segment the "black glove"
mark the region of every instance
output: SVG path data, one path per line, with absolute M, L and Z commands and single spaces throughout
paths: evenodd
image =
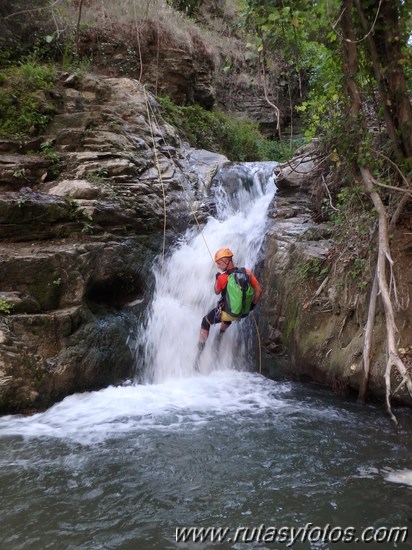
M 253 311 L 257 304 L 256 304 L 252 302 L 250 307 L 250 311 Z
M 217 280 L 220 274 L 220 272 L 218 272 L 217 274 L 216 272 L 215 279 Z

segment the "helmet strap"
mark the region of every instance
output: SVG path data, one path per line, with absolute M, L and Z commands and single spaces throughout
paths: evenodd
M 225 272 L 227 269 L 228 265 L 231 261 L 231 259 L 229 259 L 226 261 L 225 268 Z

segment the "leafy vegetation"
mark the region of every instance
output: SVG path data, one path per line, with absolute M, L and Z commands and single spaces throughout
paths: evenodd
M 32 61 L 27 61 L 19 65 L 6 68 L 0 71 L 0 110 L 2 114 L 0 121 L 0 136 L 14 138 L 22 138 L 42 131 L 54 115 L 55 110 L 52 104 L 47 98 L 45 92 L 53 87 L 57 75 L 53 65 L 39 65 Z
M 313 258 L 302 263 L 298 268 L 299 273 L 301 279 L 321 280 L 328 274 L 329 270 L 328 266 L 322 261 L 318 258 Z
M 47 141 L 43 142 L 40 147 L 40 149 L 43 155 L 47 158 L 53 163 L 58 163 L 61 159 L 61 154 L 53 149 L 53 145 L 52 141 Z
M 374 176 L 383 176 L 385 182 L 389 184 L 387 163 L 377 162 L 376 149 L 382 147 L 385 137 L 382 131 L 392 117 L 393 135 L 397 142 L 410 143 L 411 127 L 412 123 L 406 113 L 410 112 L 410 101 L 408 95 L 412 90 L 411 68 L 412 50 L 410 39 L 410 24 L 412 16 L 412 0 L 396 0 L 386 6 L 367 0 L 350 0 L 343 2 L 336 0 L 319 0 L 315 3 L 299 0 L 292 0 L 286 3 L 281 0 L 247 0 L 244 15 L 245 24 L 250 33 L 248 48 L 250 54 L 258 58 L 261 69 L 265 74 L 278 61 L 280 51 L 282 57 L 281 66 L 283 73 L 289 73 L 288 87 L 293 79 L 306 84 L 307 92 L 300 101 L 291 106 L 291 115 L 298 113 L 303 117 L 305 135 L 308 139 L 321 138 L 329 152 L 334 151 L 336 156 L 335 163 L 352 168 L 353 163 L 367 161 L 374 166 Z M 348 118 L 351 106 L 348 91 L 348 66 L 345 51 L 348 40 L 353 40 L 357 55 L 356 82 L 364 109 L 355 119 Z M 396 161 L 407 177 L 412 169 L 411 155 L 399 154 L 404 147 L 392 143 L 386 151 L 389 158 L 398 148 Z M 346 13 L 353 36 L 345 41 L 342 32 Z
M 269 160 L 284 161 L 292 155 L 292 148 L 283 146 L 277 141 L 265 139 L 259 131 L 257 123 L 249 120 L 236 118 L 219 111 L 208 111 L 197 105 L 183 106 L 177 106 L 167 97 L 159 98 L 159 102 L 162 108 L 162 115 L 168 122 L 177 128 L 193 147 L 220 151 L 233 161 L 260 161 Z M 302 144 L 301 139 L 291 143 L 294 148 Z
M 10 314 L 10 313 L 14 306 L 1 297 L 0 299 L 0 314 Z
M 303 0 L 292 0 L 286 4 L 281 0 L 246 0 L 245 21 L 252 35 L 249 47 L 257 56 L 267 87 L 266 70 L 279 47 L 287 60 L 286 66 L 296 79 L 307 78 L 309 94 L 300 105 L 295 105 L 305 116 L 306 136 L 320 138 L 323 145 L 323 175 L 330 170 L 329 186 L 324 184 L 328 216 L 336 229 L 335 237 L 346 235 L 334 260 L 347 262 L 349 275 L 363 291 L 372 280 L 363 351 L 363 378 L 358 399 L 364 400 L 368 383 L 373 332 L 378 296 L 383 302 L 387 336 L 387 362 L 385 370 L 386 404 L 389 415 L 396 421 L 390 406 L 392 373 L 396 373 L 402 381 L 398 388 L 405 386 L 412 398 L 412 377 L 397 350 L 395 311 L 401 307 L 394 282 L 394 263 L 391 253 L 391 239 L 401 221 L 409 223 L 408 207 L 411 203 L 412 143 L 411 67 L 412 53 L 411 32 L 412 0 L 373 1 L 369 0 L 319 0 L 310 3 Z M 371 265 L 371 260 L 376 261 L 375 273 L 362 277 L 366 266 Z M 397 234 L 403 236 L 402 227 Z

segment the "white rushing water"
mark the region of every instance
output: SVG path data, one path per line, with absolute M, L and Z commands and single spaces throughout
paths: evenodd
M 209 253 L 225 245 L 234 251 L 236 264 L 254 269 L 264 241 L 267 211 L 275 190 L 272 164 L 240 164 L 233 173 L 225 173 L 225 184 L 230 193 L 217 188 L 217 217 L 209 219 L 201 235 L 195 227 L 168 255 L 161 271 L 155 268 L 156 286 L 147 321 L 140 334 L 139 350 L 145 349 L 146 380 L 69 396 L 43 413 L 0 417 L 0 481 L 4 506 L 0 507 L 0 546 L 2 550 L 60 549 L 83 550 L 109 549 L 136 550 L 196 548 L 200 545 L 175 541 L 176 528 L 188 526 L 227 526 L 233 534 L 238 527 L 285 526 L 333 526 L 335 530 L 353 526 L 359 535 L 366 526 L 403 526 L 409 524 L 412 476 L 410 457 L 412 427 L 409 413 L 405 424 L 394 431 L 380 408 L 339 399 L 315 385 L 269 380 L 256 372 L 258 364 L 245 341 L 256 339 L 254 323 L 247 319 L 232 325 L 225 335 L 217 358 L 213 343 L 219 328 L 213 327 L 197 373 L 193 367 L 201 319 L 217 302 L 213 289 L 216 268 Z M 307 550 L 331 550 L 332 544 L 315 539 L 295 546 Z M 221 545 L 236 550 L 268 547 L 248 541 Z M 394 540 L 381 548 L 406 548 Z M 238 170 L 246 175 L 242 185 L 237 181 Z
M 129 384 L 100 391 L 73 395 L 44 413 L 29 417 L 7 416 L 0 419 L 0 435 L 20 434 L 37 437 L 46 436 L 72 439 L 88 444 L 99 441 L 116 434 L 158 426 L 162 429 L 181 422 L 185 415 L 192 422 L 195 417 L 201 424 L 208 414 L 231 414 L 236 411 L 276 407 L 281 403 L 273 399 L 273 388 L 270 383 L 247 373 L 256 369 L 257 365 L 249 365 L 246 353 L 245 337 L 256 338 L 255 326 L 249 321 L 247 333 L 242 336 L 247 320 L 234 323 L 225 334 L 218 357 L 215 356 L 213 342 L 219 329 L 218 325 L 211 328 L 209 340 L 203 353 L 199 373 L 195 372 L 194 365 L 201 319 L 219 300 L 213 290 L 216 268 L 211 256 L 219 247 L 230 247 L 234 253 L 235 264 L 253 269 L 259 257 L 265 234 L 268 207 L 275 193 L 273 170 L 277 163 L 244 163 L 229 169 L 232 190 L 228 192 L 218 183 L 216 191 L 216 217 L 210 217 L 202 232 L 197 227 L 188 231 L 182 240 L 167 257 L 162 268 L 155 270 L 156 286 L 147 324 L 140 337 L 145 351 L 146 373 L 144 384 Z
M 188 232 L 183 240 L 166 260 L 162 268 L 156 271 L 156 287 L 147 329 L 143 336 L 148 364 L 147 381 L 159 382 L 193 374 L 201 319 L 216 305 L 218 297 L 214 294 L 213 287 L 217 269 L 213 259 L 214 252 L 221 247 L 228 247 L 233 251 L 235 265 L 254 269 L 260 253 L 265 234 L 268 207 L 275 193 L 273 170 L 277 163 L 262 163 L 244 163 L 229 169 L 230 189 L 223 183 L 218 185 L 215 193 L 217 214 L 216 218 L 210 217 L 201 233 L 197 227 Z M 202 355 L 200 370 L 204 373 L 223 368 L 247 368 L 244 342 L 240 337 L 243 321 L 232 325 L 225 334 L 218 358 L 213 354 L 213 341 L 218 331 L 218 326 L 211 328 L 209 340 Z

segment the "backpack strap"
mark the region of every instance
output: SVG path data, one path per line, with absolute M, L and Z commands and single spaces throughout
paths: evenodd
M 226 272 L 229 276 L 233 274 L 235 277 L 236 282 L 242 291 L 242 305 L 241 312 L 238 317 L 246 317 L 250 310 L 247 304 L 248 289 L 251 288 L 250 278 L 249 274 L 244 267 L 234 267 L 231 269 L 227 269 Z M 241 286 L 238 281 L 236 275 L 238 274 L 243 275 L 248 283 L 247 289 L 243 285 Z M 226 298 L 226 292 L 225 294 L 225 300 Z M 249 298 L 250 300 L 250 295 Z
M 228 275 L 235 273 L 239 273 L 241 272 L 246 273 L 246 269 L 242 267 L 242 268 L 235 267 L 225 271 Z

